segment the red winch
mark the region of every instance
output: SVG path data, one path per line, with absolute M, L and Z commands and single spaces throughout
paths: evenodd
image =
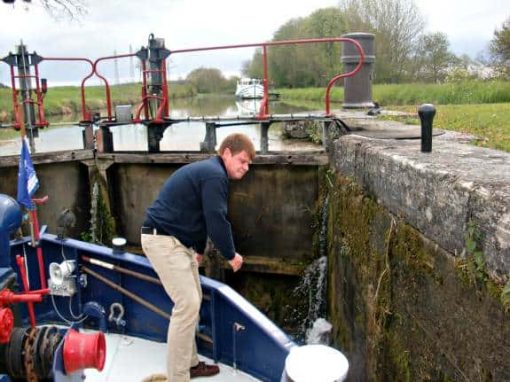
M 43 295 L 49 293 L 48 289 L 31 291 L 26 293 L 16 293 L 4 288 L 0 293 L 0 342 L 5 348 L 5 364 L 8 374 L 15 378 L 24 378 L 30 381 L 34 381 L 51 377 L 54 358 L 63 338 L 64 342 L 62 349 L 65 372 L 69 374 L 82 369 L 94 368 L 100 371 L 104 368 L 106 356 L 106 346 L 104 333 L 100 332 L 85 334 L 70 328 L 64 337 L 61 330 L 53 326 L 42 326 L 23 328 L 14 327 L 14 314 L 8 305 L 19 303 L 37 303 L 42 301 Z
M 27 303 L 42 302 L 42 294 L 47 294 L 49 289 L 32 291 L 27 293 L 17 294 L 7 289 L 0 290 L 0 343 L 6 343 L 9 341 L 14 324 L 14 317 L 11 309 L 6 305 L 23 302 Z

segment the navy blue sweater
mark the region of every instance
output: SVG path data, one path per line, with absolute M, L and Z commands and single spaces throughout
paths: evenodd
M 153 227 L 165 234 L 174 236 L 182 242 L 185 246 L 194 248 L 196 252 L 203 254 L 208 235 L 216 247 L 226 259 L 231 260 L 235 255 L 231 226 L 227 218 L 228 193 L 229 179 L 222 160 L 218 155 L 209 159 L 196 162 L 183 166 L 176 171 L 167 179 L 155 201 L 146 211 L 144 226 Z

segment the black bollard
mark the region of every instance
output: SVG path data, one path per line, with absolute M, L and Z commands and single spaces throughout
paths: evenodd
M 435 115 L 436 111 L 434 105 L 430 104 L 422 104 L 418 110 L 418 114 L 420 118 L 421 122 L 421 152 L 432 152 L 432 127 L 433 119 Z

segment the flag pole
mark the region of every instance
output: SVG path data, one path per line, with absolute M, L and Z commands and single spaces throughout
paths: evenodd
M 31 198 L 39 186 L 38 181 L 30 156 L 30 151 L 27 146 L 26 137 L 26 130 L 22 128 L 26 125 L 22 122 L 21 137 L 21 148 L 20 165 L 18 177 L 18 202 L 28 209 L 30 220 L 30 230 L 32 241 L 32 245 L 36 250 L 37 260 L 39 269 L 40 285 L 41 289 L 46 289 L 47 285 L 46 274 L 42 249 L 40 245 L 40 230 L 37 212 L 37 205 L 43 204 L 47 201 L 48 197 L 46 196 L 40 199 Z M 28 262 L 26 257 L 24 263 L 28 276 Z

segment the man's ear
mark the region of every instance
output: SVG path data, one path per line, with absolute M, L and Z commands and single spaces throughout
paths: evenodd
M 229 149 L 228 147 L 224 149 L 222 156 L 223 157 L 229 158 L 232 157 L 232 153 L 230 149 L 230 147 Z

